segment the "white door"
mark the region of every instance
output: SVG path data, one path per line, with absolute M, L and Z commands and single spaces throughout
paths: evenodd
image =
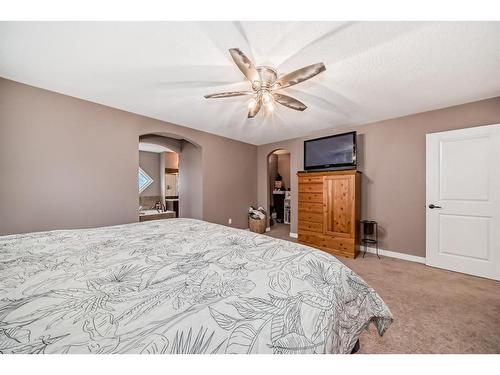
M 432 266 L 493 279 L 500 280 L 500 124 L 437 133 L 427 134 L 426 171 L 426 264 Z

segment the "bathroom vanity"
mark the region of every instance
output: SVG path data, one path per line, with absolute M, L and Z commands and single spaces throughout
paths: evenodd
M 167 219 L 174 218 L 177 216 L 176 215 L 175 211 L 167 211 L 159 212 L 156 210 L 143 210 L 139 212 L 139 221 L 141 222 L 154 220 Z

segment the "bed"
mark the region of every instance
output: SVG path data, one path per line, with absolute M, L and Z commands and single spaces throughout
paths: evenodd
M 170 219 L 91 229 L 49 231 L 0 237 L 0 353 L 169 353 L 351 353 L 361 334 L 372 322 L 382 336 L 392 321 L 392 315 L 380 296 L 359 277 L 334 257 L 316 249 L 254 233 L 192 219 Z

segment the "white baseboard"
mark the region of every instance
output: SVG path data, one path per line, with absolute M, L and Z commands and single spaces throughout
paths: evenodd
M 425 257 L 421 257 L 407 254 L 380 249 L 378 251 L 379 255 L 384 256 L 410 261 L 425 264 Z M 376 254 L 376 249 L 371 247 L 367 247 L 367 253 Z M 360 248 L 360 255 L 361 257 L 364 250 L 364 247 Z
M 378 252 L 380 256 L 385 256 L 404 260 L 424 264 L 427 262 L 425 257 L 416 256 L 408 254 L 402 253 L 381 249 L 379 248 Z M 376 254 L 376 249 L 372 247 L 367 247 L 367 253 Z M 293 238 L 298 238 L 298 234 L 290 231 L 289 236 Z M 364 252 L 364 247 L 362 247 L 358 256 L 362 256 L 363 250 Z M 268 232 L 272 229 L 270 227 L 266 227 L 266 232 Z

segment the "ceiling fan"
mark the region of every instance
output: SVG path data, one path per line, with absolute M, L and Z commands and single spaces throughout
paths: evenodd
M 274 107 L 272 103 L 276 102 L 282 105 L 298 111 L 303 111 L 308 107 L 298 100 L 289 96 L 276 92 L 307 80 L 326 70 L 324 63 L 319 63 L 307 66 L 287 74 L 279 78 L 275 69 L 267 66 L 261 66 L 255 67 L 249 58 L 239 48 L 231 48 L 229 51 L 235 63 L 252 85 L 252 91 L 237 91 L 211 94 L 203 96 L 208 99 L 221 98 L 238 96 L 253 95 L 248 106 L 249 110 L 248 114 L 248 118 L 254 118 L 264 104 L 268 111 L 272 111 Z

